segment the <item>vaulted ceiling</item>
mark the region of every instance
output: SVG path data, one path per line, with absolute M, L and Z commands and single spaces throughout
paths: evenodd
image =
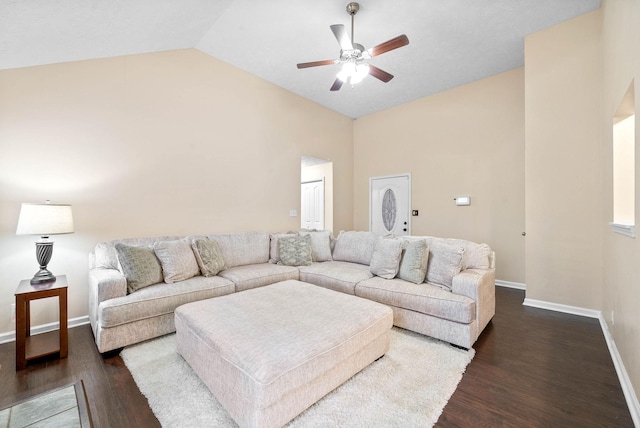
M 86 0 L 0 0 L 0 69 L 4 69 L 186 48 L 194 48 L 347 116 L 355 118 L 522 66 L 524 61 L 524 36 L 599 8 L 601 0 L 360 0 L 360 10 L 355 17 L 355 41 L 369 48 L 401 34 L 408 35 L 411 44 L 373 58 L 370 63 L 394 75 L 388 84 L 369 76 L 355 86 L 344 85 L 340 91 L 329 92 L 339 70 L 338 64 L 298 70 L 296 63 L 339 58 L 340 48 L 329 26 L 342 23 L 350 30 L 350 16 L 346 13 L 347 0 Z

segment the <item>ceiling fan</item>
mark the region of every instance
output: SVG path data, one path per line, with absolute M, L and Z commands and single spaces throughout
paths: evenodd
M 374 57 L 409 44 L 407 36 L 403 34 L 387 41 L 367 50 L 360 44 L 354 42 L 354 16 L 359 10 L 359 3 L 353 1 L 347 5 L 346 10 L 351 17 L 351 38 L 342 24 L 331 25 L 330 27 L 338 42 L 341 49 L 339 59 L 317 61 L 297 64 L 297 69 L 336 64 L 343 64 L 342 70 L 338 74 L 336 79 L 330 89 L 332 91 L 338 91 L 344 83 L 348 82 L 352 85 L 358 83 L 369 74 L 385 83 L 389 82 L 394 76 L 387 72 L 373 65 L 367 63 L 368 60 Z

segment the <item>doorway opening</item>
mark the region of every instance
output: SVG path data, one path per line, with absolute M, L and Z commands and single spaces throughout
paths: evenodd
M 307 156 L 302 156 L 301 161 L 301 218 L 301 228 L 306 229 L 333 230 L 333 164 L 331 161 Z

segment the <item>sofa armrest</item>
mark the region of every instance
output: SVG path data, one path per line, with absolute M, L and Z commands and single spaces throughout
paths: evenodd
M 89 272 L 89 286 L 92 297 L 98 304 L 101 302 L 118 297 L 126 296 L 127 292 L 127 284 L 125 276 L 119 271 L 115 269 L 91 269 Z
M 468 269 L 453 277 L 452 292 L 456 294 L 462 295 L 472 298 L 476 303 L 476 319 L 478 323 L 478 336 L 495 314 L 495 269 L 481 270 L 483 269 Z

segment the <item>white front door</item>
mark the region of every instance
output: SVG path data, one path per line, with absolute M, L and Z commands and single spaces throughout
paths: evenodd
M 324 230 L 324 180 L 316 180 L 318 181 L 313 181 L 301 183 L 301 229 L 311 229 Z
M 370 178 L 370 231 L 380 235 L 393 234 L 397 236 L 410 235 L 411 231 L 410 218 L 410 193 L 411 189 L 410 184 L 410 174 L 402 174 L 398 175 L 381 177 L 374 177 Z

